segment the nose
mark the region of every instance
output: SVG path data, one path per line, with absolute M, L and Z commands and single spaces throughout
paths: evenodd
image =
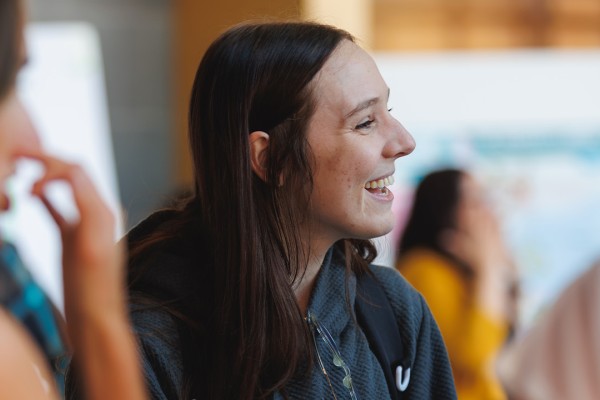
M 392 117 L 391 116 L 388 141 L 384 150 L 384 156 L 390 158 L 394 158 L 394 159 L 408 155 L 415 149 L 416 145 L 415 141 L 411 134 L 407 131 L 401 123 Z

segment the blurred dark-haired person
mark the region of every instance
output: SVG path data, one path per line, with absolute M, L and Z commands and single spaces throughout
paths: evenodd
M 498 400 L 506 398 L 495 371 L 496 356 L 506 341 L 515 318 L 515 268 L 501 237 L 499 223 L 488 202 L 482 185 L 469 173 L 455 169 L 446 169 L 433 172 L 425 176 L 417 188 L 408 221 L 399 242 L 396 267 L 409 282 L 424 296 L 440 328 L 450 357 L 459 400 Z

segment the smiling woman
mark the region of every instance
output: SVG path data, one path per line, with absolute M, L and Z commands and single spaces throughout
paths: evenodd
M 439 331 L 423 299 L 394 270 L 370 265 L 377 252 L 368 239 L 390 232 L 393 224 L 391 184 L 395 160 L 411 152 L 415 144 L 410 134 L 391 116 L 386 103 L 390 92 L 371 57 L 355 44 L 350 34 L 333 27 L 309 22 L 247 23 L 229 29 L 209 47 L 197 71 L 190 105 L 189 136 L 195 174 L 194 194 L 177 208 L 156 212 L 128 233 L 131 306 L 150 392 L 154 399 L 283 399 L 334 399 L 338 398 L 379 399 L 455 399 L 455 393 L 447 356 Z M 377 299 L 377 309 L 389 310 L 363 319 L 355 309 L 366 296 Z M 384 325 L 404 354 L 388 351 L 391 346 L 366 334 Z

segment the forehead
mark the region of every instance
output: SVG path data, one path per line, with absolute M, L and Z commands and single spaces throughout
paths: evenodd
M 388 89 L 375 63 L 370 55 L 358 46 L 350 41 L 344 39 L 332 54 L 316 77 L 314 90 L 317 106 L 322 107 L 333 108 L 343 112 L 349 112 L 359 103 L 372 98 L 386 97 Z

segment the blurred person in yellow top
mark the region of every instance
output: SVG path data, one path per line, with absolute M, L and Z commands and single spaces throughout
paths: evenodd
M 467 172 L 455 169 L 445 169 L 429 173 L 417 187 L 411 212 L 406 226 L 399 242 L 396 267 L 409 282 L 424 296 L 440 328 L 450 357 L 459 400 L 499 400 L 507 399 L 495 371 L 496 356 L 506 341 L 515 319 L 516 287 L 516 270 L 502 240 L 498 221 L 487 200 L 482 186 Z

